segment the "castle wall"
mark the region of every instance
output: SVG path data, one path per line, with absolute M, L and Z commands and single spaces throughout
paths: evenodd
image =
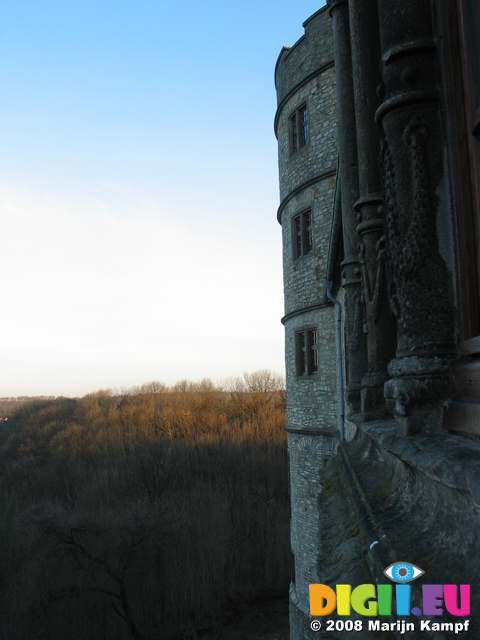
M 283 261 L 285 312 L 286 316 L 298 310 L 324 303 L 326 264 L 329 245 L 329 238 L 332 214 L 332 204 L 335 178 L 332 174 L 336 168 L 333 161 L 329 166 L 330 171 L 323 177 L 317 177 L 313 186 L 305 186 L 294 196 L 287 203 L 281 213 L 283 244 Z M 294 239 L 292 229 L 292 219 L 307 208 L 311 208 L 313 213 L 314 241 L 313 254 L 292 261 Z
M 296 88 L 299 83 L 309 78 L 324 66 L 332 65 L 333 58 L 333 37 L 332 28 L 329 22 L 326 7 L 315 13 L 303 23 L 305 34 L 291 47 L 284 47 L 278 59 L 275 71 L 275 82 L 277 93 L 277 103 L 279 104 Z
M 401 559 L 423 569 L 429 584 L 469 584 L 472 590 L 469 635 L 480 639 L 478 536 L 480 489 L 479 457 L 480 387 L 475 381 L 480 366 L 479 251 L 478 143 L 478 117 L 471 127 L 471 118 L 478 106 L 478 75 L 471 76 L 469 60 L 478 59 L 479 44 L 471 35 L 480 22 L 477 0 L 431 3 L 359 0 L 327 0 L 332 18 L 322 9 L 305 22 L 305 35 L 291 49 L 283 48 L 275 68 L 278 103 L 275 128 L 279 144 L 280 194 L 279 221 L 282 225 L 287 386 L 287 423 L 291 488 L 291 542 L 296 568 L 290 590 L 290 640 L 312 640 L 318 636 L 310 627 L 309 584 L 360 584 L 377 583 L 388 565 Z M 336 310 L 326 301 L 324 286 L 327 254 L 329 279 L 333 280 L 342 311 L 342 355 L 346 400 L 345 441 L 338 440 Z M 335 117 L 338 123 L 338 190 L 334 189 L 336 157 Z M 364 621 L 355 634 L 360 640 L 372 637 Z M 416 620 L 410 637 L 420 639 L 425 634 Z M 342 625 L 326 635 L 344 640 Z M 344 620 L 343 612 L 332 612 L 329 621 Z M 412 586 L 412 594 L 421 594 L 421 581 Z M 473 105 L 465 123 L 458 118 Z M 331 31 L 335 41 L 335 81 Z M 335 235 L 329 249 L 331 219 Z M 308 112 L 309 137 L 304 136 Z M 457 296 L 451 284 L 456 276 Z
M 337 143 L 335 110 L 332 112 L 332 104 L 335 105 L 335 81 L 334 70 L 331 65 L 317 70 L 318 74 L 304 85 L 300 85 L 295 92 L 291 93 L 281 106 L 277 127 L 278 151 L 280 179 L 280 196 L 281 202 L 297 188 L 325 173 L 330 172 L 336 168 L 337 152 Z M 307 104 L 309 116 L 309 127 L 310 143 L 291 156 L 289 150 L 289 138 L 286 120 L 302 102 Z M 286 56 L 292 56 L 297 52 L 293 49 Z
M 278 143 L 280 186 L 280 205 L 277 216 L 282 226 L 285 309 L 284 317 L 287 390 L 287 422 L 291 492 L 291 543 L 295 561 L 295 576 L 290 589 L 291 640 L 309 637 L 309 584 L 317 582 L 319 550 L 318 534 L 320 523 L 318 503 L 321 490 L 320 473 L 327 461 L 334 454 L 338 441 L 338 408 L 336 340 L 336 310 L 325 298 L 325 280 L 335 181 L 337 152 L 335 106 L 335 83 L 331 23 L 327 11 L 321 9 L 305 22 L 305 35 L 291 48 L 283 48 L 278 60 L 275 75 L 278 103 L 275 126 Z M 312 329 L 316 331 L 318 343 L 318 370 L 299 375 L 299 352 L 297 336 Z M 295 220 L 302 216 L 306 210 L 312 214 L 313 243 L 310 251 L 298 257 Z M 305 105 L 308 113 L 308 143 L 292 153 L 291 117 Z

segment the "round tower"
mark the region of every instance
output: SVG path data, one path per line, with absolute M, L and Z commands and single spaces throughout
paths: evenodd
M 312 15 L 304 24 L 305 34 L 294 46 L 282 48 L 275 69 L 275 80 L 278 107 L 275 118 L 275 131 L 278 141 L 280 196 L 278 219 L 282 227 L 285 312 L 284 318 L 287 389 L 287 422 L 291 492 L 291 540 L 295 569 L 290 591 L 291 640 L 310 638 L 309 613 L 309 584 L 318 582 L 319 534 L 318 496 L 321 490 L 320 474 L 326 460 L 335 450 L 338 440 L 338 366 L 336 354 L 336 313 L 332 304 L 325 298 L 325 282 L 334 193 L 337 156 L 335 87 L 332 28 L 328 13 L 325 7 Z

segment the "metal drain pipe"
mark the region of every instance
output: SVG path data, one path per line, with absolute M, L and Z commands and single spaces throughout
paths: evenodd
M 344 432 L 345 418 L 343 372 L 342 345 L 342 333 L 341 329 L 342 317 L 342 311 L 340 302 L 334 298 L 331 291 L 333 283 L 333 277 L 337 252 L 342 228 L 340 180 L 337 161 L 337 172 L 335 184 L 335 191 L 334 195 L 332 224 L 326 274 L 325 289 L 326 297 L 337 307 L 336 333 L 339 394 L 340 416 L 340 441 L 344 441 Z
M 339 390 L 340 420 L 340 441 L 344 441 L 344 432 L 345 416 L 344 403 L 343 380 L 342 344 L 341 331 L 342 312 L 340 302 L 333 297 L 331 291 L 332 281 L 326 281 L 326 294 L 328 298 L 337 308 L 337 320 L 336 333 L 337 351 Z

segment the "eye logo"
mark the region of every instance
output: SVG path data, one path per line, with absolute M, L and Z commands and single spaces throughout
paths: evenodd
M 370 617 L 381 616 L 391 616 L 395 606 L 397 616 L 442 616 L 445 610 L 452 616 L 465 617 L 470 615 L 470 584 L 421 584 L 422 602 L 422 609 L 417 606 L 411 607 L 411 597 L 412 587 L 409 583 L 424 575 L 424 571 L 417 566 L 405 561 L 397 561 L 384 570 L 385 577 L 396 583 L 394 589 L 392 584 L 360 584 L 353 588 L 351 584 L 337 584 L 335 590 L 324 584 L 309 584 L 310 606 L 310 616 L 321 617 L 331 614 L 336 608 L 338 616 L 350 616 L 352 609 L 357 615 Z M 395 629 L 403 634 L 414 629 L 414 623 L 398 621 L 394 625 L 401 625 Z M 388 623 L 378 623 L 370 624 L 369 630 L 394 631 L 394 627 L 388 627 Z M 426 626 L 421 628 L 427 630 L 451 630 L 454 626 L 444 627 L 438 623 L 432 628 Z M 467 630 L 469 621 L 466 620 L 463 628 Z M 450 626 L 454 623 L 444 623 Z M 454 633 L 458 633 L 456 626 Z
M 424 574 L 424 571 L 418 567 L 408 562 L 395 562 L 384 570 L 384 574 L 391 580 L 398 583 L 407 583 L 412 581 Z

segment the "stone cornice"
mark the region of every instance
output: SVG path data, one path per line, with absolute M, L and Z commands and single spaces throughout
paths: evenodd
M 285 429 L 287 433 L 299 435 L 322 436 L 328 436 L 334 438 L 338 438 L 339 434 L 338 429 L 326 428 L 297 428 L 286 425 Z
M 281 320 L 282 324 L 284 324 L 293 317 L 314 311 L 326 308 L 331 308 L 332 304 L 329 302 L 323 302 L 317 304 L 306 307 L 300 308 L 286 314 Z
M 334 67 L 334 62 L 331 60 L 303 78 L 303 79 L 293 86 L 291 90 L 287 93 L 278 105 L 274 121 L 274 131 L 277 138 L 278 121 L 282 110 L 285 104 L 299 89 L 307 84 L 316 77 Z M 283 48 L 279 58 L 285 51 L 288 53 L 292 50 L 285 47 Z
M 317 175 L 303 183 L 299 185 L 288 194 L 282 201 L 277 211 L 277 220 L 281 225 L 281 214 L 283 210 L 290 200 L 305 189 L 327 178 L 335 176 L 336 172 L 336 168 L 332 168 L 325 171 Z

